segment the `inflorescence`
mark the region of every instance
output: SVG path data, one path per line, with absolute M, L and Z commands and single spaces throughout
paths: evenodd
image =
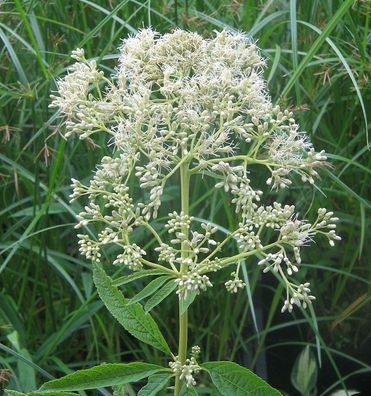
M 319 233 L 325 236 L 331 245 L 340 238 L 335 232 L 337 218 L 325 209 L 319 209 L 316 221 L 312 224 L 298 216 L 294 206 L 275 202 L 271 205 L 262 205 L 263 191 L 256 189 L 249 170 L 256 165 L 268 169 L 267 185 L 274 189 L 289 188 L 295 179 L 313 184 L 319 168 L 326 162 L 324 151 L 315 152 L 306 134 L 300 131 L 292 113 L 272 104 L 263 77 L 264 62 L 256 45 L 243 35 L 222 31 L 207 40 L 195 33 L 178 30 L 163 36 L 148 28 L 123 41 L 118 69 L 110 80 L 98 69 L 95 61 L 87 60 L 81 48 L 72 52 L 76 63 L 70 67 L 66 77 L 58 82 L 58 95 L 53 96 L 52 107 L 58 108 L 66 121 L 66 138 L 73 134 L 90 141 L 95 134 L 107 133 L 111 156 L 104 156 L 89 185 L 73 179 L 71 200 L 86 196 L 88 203 L 78 217 L 77 229 L 95 223 L 100 230 L 95 239 L 86 233 L 79 234 L 80 252 L 89 259 L 99 262 L 102 257 L 102 245 L 113 244 L 121 249 L 112 263 L 137 271 L 147 266 L 169 268 L 174 275 L 179 298 L 185 298 L 191 293 L 198 293 L 212 286 L 209 274 L 233 264 L 236 268 L 224 286 L 233 294 L 245 286 L 239 275 L 240 265 L 247 257 L 259 255 L 263 272 L 273 271 L 286 283 L 286 294 L 283 310 L 291 311 L 294 305 L 306 307 L 313 299 L 308 283 L 298 285 L 288 278 L 300 269 L 302 248 L 310 244 Z M 198 222 L 187 214 L 177 211 L 170 213 L 163 234 L 155 225 L 167 182 L 186 163 L 191 177 L 198 174 L 215 179 L 215 188 L 223 189 L 230 198 L 240 222 L 238 227 L 223 240 L 218 240 L 218 230 L 214 225 Z M 156 241 L 157 263 L 148 261 L 144 250 L 134 242 L 134 234 L 140 228 L 151 234 Z M 233 243 L 237 244 L 239 254 L 226 257 L 222 253 Z M 186 266 L 187 271 L 179 272 L 180 266 Z M 187 383 L 193 381 L 184 373 Z M 135 195 L 139 187 L 143 192 Z
M 170 362 L 169 365 L 174 374 L 179 375 L 180 380 L 184 380 L 187 387 L 192 387 L 196 385 L 196 382 L 193 375 L 197 374 L 202 369 L 198 364 L 197 360 L 201 351 L 200 347 L 196 345 L 192 347 L 191 353 L 191 357 L 185 361 L 185 365 L 182 365 L 177 355 L 174 357 L 174 361 Z

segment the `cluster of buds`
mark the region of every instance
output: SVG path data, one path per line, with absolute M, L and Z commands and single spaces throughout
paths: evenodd
M 238 271 L 234 272 L 232 272 L 231 275 L 232 279 L 228 280 L 225 284 L 226 289 L 231 293 L 237 293 L 239 289 L 241 289 L 245 287 L 245 283 L 240 279 L 238 275 Z
M 118 265 L 122 264 L 126 266 L 133 271 L 137 271 L 141 270 L 143 266 L 141 260 L 142 256 L 146 255 L 146 252 L 134 243 L 130 245 L 125 245 L 123 248 L 124 251 L 117 256 L 113 263 L 114 265 Z
M 196 382 L 193 376 L 198 373 L 201 369 L 197 362 L 198 357 L 200 353 L 200 348 L 197 346 L 193 346 L 190 359 L 186 359 L 184 366 L 182 365 L 177 356 L 174 357 L 174 361 L 170 362 L 169 365 L 174 374 L 179 375 L 180 380 L 185 381 L 186 387 L 192 387 L 196 385 Z
M 202 275 L 197 271 L 190 271 L 184 274 L 180 275 L 175 281 L 178 286 L 177 293 L 181 299 L 186 299 L 190 293 L 194 293 L 198 294 L 202 291 L 204 291 L 208 288 L 213 286 L 212 285 L 207 275 Z
M 298 285 L 290 285 L 291 293 L 291 298 L 287 292 L 287 297 L 281 310 L 282 313 L 286 311 L 292 312 L 294 304 L 305 309 L 314 299 L 315 301 L 315 297 L 310 294 L 311 292 L 310 287 L 309 289 L 310 284 L 309 282 L 302 284 Z

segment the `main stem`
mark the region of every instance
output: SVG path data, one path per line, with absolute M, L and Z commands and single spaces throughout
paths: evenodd
M 187 353 L 188 325 L 188 309 L 183 313 L 181 313 L 182 304 L 180 299 L 179 301 L 179 334 L 178 355 L 178 359 L 182 366 L 185 364 Z M 189 215 L 189 185 L 190 177 L 189 168 L 189 164 L 190 163 L 186 162 L 181 165 L 180 169 L 181 191 L 181 211 L 185 214 Z M 174 395 L 179 396 L 183 383 L 180 379 L 180 373 L 176 374 L 175 389 Z M 186 259 L 187 255 L 187 247 L 186 242 L 182 242 L 181 251 L 181 257 Z M 181 274 L 187 271 L 187 264 L 181 264 L 180 270 Z M 185 225 L 182 230 L 183 234 L 187 235 L 188 231 Z

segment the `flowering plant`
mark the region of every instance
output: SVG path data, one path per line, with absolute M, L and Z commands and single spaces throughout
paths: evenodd
M 255 166 L 266 167 L 267 173 L 266 184 L 273 189 L 289 188 L 294 181 L 314 183 L 318 168 L 325 164 L 326 157 L 323 151 L 316 153 L 305 133 L 300 131 L 291 112 L 273 105 L 266 91 L 266 84 L 262 76 L 264 62 L 256 45 L 243 35 L 222 31 L 207 40 L 195 33 L 178 30 L 162 36 L 149 28 L 123 41 L 118 69 L 112 79 L 108 79 L 92 60 L 86 60 L 82 48 L 72 52 L 76 61 L 64 79 L 58 82 L 58 95 L 53 96 L 52 107 L 59 108 L 65 120 L 66 136 L 78 135 L 80 139 L 92 140 L 96 134 L 107 133 L 111 155 L 103 157 L 90 183 L 86 185 L 73 178 L 72 200 L 87 197 L 86 209 L 78 215 L 77 228 L 86 231 L 78 234 L 80 252 L 93 262 L 94 281 L 100 297 L 109 311 L 130 334 L 165 353 L 170 359 L 169 368 L 146 363 L 106 364 L 76 372 L 43 385 L 41 390 L 62 392 L 120 385 L 150 377 L 138 395 L 154 395 L 166 388 L 171 378 L 175 376 L 174 395 L 196 394 L 196 379 L 199 372 L 206 371 L 221 395 L 280 395 L 276 391 L 250 371 L 230 362 L 199 362 L 200 348 L 194 345 L 188 356 L 188 309 L 196 296 L 212 286 L 212 274 L 227 267 L 232 267 L 231 278 L 224 283 L 228 292 L 235 293 L 245 286 L 239 275 L 242 262 L 248 257 L 259 256 L 263 272 L 274 271 L 287 287 L 282 311 L 292 312 L 294 305 L 305 308 L 316 298 L 311 293 L 309 281 L 299 285 L 290 277 L 300 269 L 302 247 L 310 244 L 318 234 L 327 238 L 331 246 L 339 239 L 335 232 L 337 218 L 321 207 L 313 224 L 299 217 L 294 206 L 275 202 L 269 205 L 263 204 L 263 191 L 257 189 L 249 171 Z M 215 224 L 196 221 L 190 212 L 189 193 L 192 179 L 198 177 L 208 178 L 229 197 L 239 221 L 238 227 L 223 238 Z M 149 312 L 174 292 L 179 300 L 179 350 L 173 353 Z M 179 177 L 180 202 L 174 202 L 174 211 L 157 221 L 165 188 Z M 108 276 L 100 263 L 108 253 L 105 245 L 115 245 L 112 265 L 130 270 L 131 274 L 114 279 Z M 119 287 L 140 278 L 155 277 L 138 294 L 129 299 L 124 297 Z M 144 250 L 139 243 L 145 238 L 153 240 L 152 248 Z M 226 257 L 225 253 L 236 242 L 238 254 Z M 91 223 L 97 231 L 94 238 L 88 228 Z

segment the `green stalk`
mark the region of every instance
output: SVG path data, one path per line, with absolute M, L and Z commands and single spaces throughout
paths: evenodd
M 178 356 L 179 362 L 183 365 L 185 364 L 187 353 L 188 325 L 188 310 L 181 314 L 181 302 L 179 299 L 179 333 Z M 189 168 L 189 164 L 190 163 L 186 162 L 181 165 L 180 169 L 181 191 L 181 211 L 185 214 L 189 214 L 189 185 L 190 177 Z M 183 383 L 180 379 L 180 373 L 178 373 L 176 377 L 174 395 L 179 396 Z M 186 258 L 188 254 L 187 251 L 187 242 L 182 242 L 181 251 L 181 257 Z M 181 274 L 187 271 L 187 265 L 182 264 L 180 270 Z M 182 232 L 183 234 L 187 235 L 188 231 L 186 227 L 183 227 Z

